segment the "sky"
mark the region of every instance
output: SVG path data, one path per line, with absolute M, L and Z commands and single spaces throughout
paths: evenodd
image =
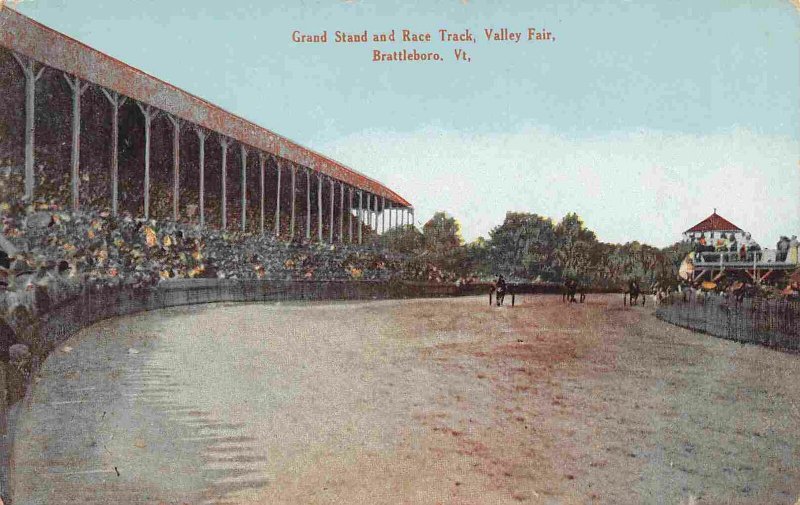
M 800 10 L 791 0 L 553 1 L 406 0 L 402 2 L 357 0 L 258 1 L 254 0 L 22 0 L 16 9 L 32 18 L 261 125 L 331 157 L 389 186 L 415 205 L 418 226 L 439 210 L 458 218 L 466 241 L 485 236 L 503 221 L 506 211 L 531 212 L 557 219 L 576 211 L 602 241 L 623 243 L 636 240 L 663 247 L 680 239 L 682 233 L 714 210 L 771 247 L 781 235 L 800 234 Z M 392 31 L 431 32 L 433 43 L 308 44 L 292 42 L 293 31 L 316 35 L 326 30 L 331 41 L 336 31 L 371 34 Z M 443 62 L 372 62 L 374 49 L 437 51 Z M 527 32 L 528 28 L 551 31 L 554 41 L 487 42 L 484 29 Z M 438 43 L 438 29 L 472 31 L 476 42 Z M 468 51 L 470 62 L 456 61 L 455 48 Z

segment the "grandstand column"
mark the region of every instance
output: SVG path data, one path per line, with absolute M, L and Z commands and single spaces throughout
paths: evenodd
M 280 214 L 281 192 L 281 172 L 282 174 L 281 164 L 278 160 L 273 158 L 274 163 L 275 162 L 277 173 L 277 182 L 276 201 L 275 220 L 274 224 L 275 234 L 276 237 L 279 237 L 280 233 Z
M 291 191 L 292 199 L 290 229 L 290 238 L 294 239 L 295 235 L 295 231 L 296 197 L 296 166 L 292 163 L 291 170 Z
M 415 224 L 414 221 L 414 211 L 413 207 L 409 210 L 410 218 L 410 223 L 413 228 Z
M 247 197 L 246 188 L 247 158 L 248 152 L 246 147 L 244 144 L 240 144 L 241 160 L 242 165 L 241 174 L 241 231 L 246 232 L 246 213 Z
M 349 194 L 348 207 L 348 219 L 349 223 L 348 225 L 349 229 L 348 233 L 349 237 L 349 243 L 352 244 L 353 242 L 353 216 L 352 212 L 353 206 L 353 187 L 348 187 Z
M 373 195 L 373 227 L 376 234 L 379 232 L 379 199 L 377 195 Z
M 322 214 L 323 206 L 323 184 L 321 172 L 316 175 L 318 180 L 317 205 L 318 213 L 317 217 L 318 231 L 318 242 L 321 243 L 323 242 L 323 218 Z
M 370 193 L 366 193 L 366 200 L 364 210 L 364 214 L 362 218 L 362 222 L 366 221 L 368 227 L 371 227 L 371 213 L 370 209 L 371 197 Z
M 307 240 L 310 241 L 311 237 L 311 210 L 310 187 L 311 184 L 310 179 L 310 169 L 306 168 L 306 224 L 305 235 Z
M 195 130 L 198 138 L 199 148 L 199 175 L 200 179 L 199 184 L 200 185 L 199 192 L 199 212 L 200 226 L 205 227 L 205 210 L 204 206 L 205 200 L 205 179 L 204 175 L 205 155 L 205 140 L 207 135 L 205 131 L 198 127 Z
M 222 199 L 221 207 L 221 227 L 223 230 L 227 229 L 227 217 L 226 213 L 227 207 L 226 175 L 227 167 L 227 151 L 230 141 L 227 137 L 219 135 L 219 141 L 222 151 L 221 174 L 221 201 Z
M 377 232 L 378 226 L 377 224 L 378 220 L 377 212 L 378 204 L 378 199 L 376 195 L 371 195 L 370 214 L 370 227 Z
M 334 227 L 334 211 L 335 189 L 335 181 L 332 179 L 330 179 L 330 205 L 329 228 L 329 243 L 333 245 Z
M 179 177 L 180 155 L 180 129 L 182 125 L 182 121 L 174 116 L 168 115 L 167 117 L 169 120 L 173 127 L 173 221 L 178 222 L 179 213 L 180 181 Z
M 391 200 L 388 204 L 388 227 L 391 231 L 392 223 L 392 204 Z
M 260 189 L 260 234 L 264 235 L 265 221 L 265 154 L 263 151 L 259 151 Z
M 377 195 L 372 195 L 371 197 L 370 216 L 371 226 L 377 234 L 378 228 L 378 215 L 377 211 L 378 207 L 378 200 Z
M 42 74 L 46 67 L 42 66 L 37 72 L 36 67 L 37 63 L 34 60 L 12 51 L 12 54 L 21 67 L 25 78 L 25 150 L 25 172 L 24 199 L 30 202 L 33 200 L 34 190 L 34 154 L 35 102 L 35 90 L 36 82 L 41 78 Z
M 344 183 L 340 181 L 339 187 L 340 185 L 340 204 L 339 209 L 340 213 L 339 228 L 339 242 L 342 243 L 344 242 L 344 226 L 343 228 L 344 220 Z
M 149 105 L 136 102 L 145 120 L 145 134 L 144 183 L 144 218 L 149 220 L 150 184 L 150 157 L 151 129 L 152 121 L 157 118 L 160 111 Z
M 381 234 L 385 233 L 386 215 L 386 204 L 385 197 L 381 196 Z
M 89 83 L 83 83 L 78 76 L 71 77 L 68 73 L 64 73 L 63 77 L 72 91 L 72 135 L 71 158 L 71 180 L 72 208 L 74 212 L 79 209 L 79 174 L 80 152 L 80 136 L 81 114 L 81 97 L 88 88 Z
M 363 193 L 360 189 L 358 192 L 359 198 L 358 217 L 357 222 L 358 230 L 357 228 L 358 244 L 362 244 L 362 239 L 363 217 Z
M 115 91 L 111 91 L 101 88 L 102 93 L 106 96 L 112 107 L 112 121 L 111 142 L 112 148 L 111 167 L 112 189 L 112 215 L 116 217 L 118 210 L 118 175 L 119 155 L 118 157 L 119 145 L 118 133 L 119 131 L 119 108 L 126 103 L 127 97 L 122 97 Z

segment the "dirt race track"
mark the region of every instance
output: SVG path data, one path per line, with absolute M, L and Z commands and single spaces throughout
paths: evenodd
M 209 305 L 165 310 L 103 322 L 81 332 L 50 356 L 17 425 L 13 470 L 14 504 L 202 504 L 401 503 L 794 504 L 800 495 L 800 357 L 696 334 L 656 320 L 650 309 L 623 309 L 621 296 L 590 296 L 587 304 L 564 306 L 558 296 L 519 297 L 516 309 L 489 307 L 485 298 L 339 303 Z

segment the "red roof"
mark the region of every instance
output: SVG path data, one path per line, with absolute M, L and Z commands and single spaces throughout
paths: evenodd
M 685 233 L 694 232 L 726 231 L 742 231 L 740 228 L 714 212 L 714 213 L 699 223 L 687 230 Z

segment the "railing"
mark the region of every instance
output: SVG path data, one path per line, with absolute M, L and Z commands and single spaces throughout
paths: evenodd
M 747 299 L 737 302 L 735 298 L 714 294 L 706 294 L 699 298 L 693 298 L 689 294 L 684 302 L 682 295 L 673 295 L 662 302 L 656 313 L 657 317 L 672 324 L 734 341 L 753 343 L 784 350 L 800 351 L 800 300 L 755 298 Z
M 695 253 L 695 263 L 699 265 L 707 265 L 709 266 L 720 265 L 755 266 L 771 265 L 778 266 L 792 266 L 796 263 L 788 263 L 787 258 L 781 257 L 781 252 L 774 249 L 764 249 L 760 250 L 748 251 L 744 257 L 741 257 L 739 252 L 731 251 L 707 251 Z
M 745 258 L 741 258 L 740 253 L 735 251 L 718 251 L 708 251 L 695 253 L 695 261 L 702 264 L 731 263 L 751 264 L 760 262 L 764 256 L 764 251 L 759 250 L 757 251 L 751 251 L 747 252 Z

